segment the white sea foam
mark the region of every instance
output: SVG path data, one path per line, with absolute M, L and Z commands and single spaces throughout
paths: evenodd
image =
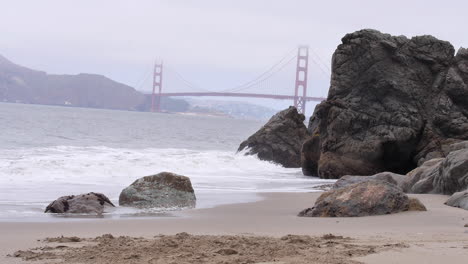
M 3 150 L 0 154 L 0 204 L 4 209 L 3 214 L 17 215 L 19 210 L 25 216 L 41 212 L 48 203 L 60 196 L 94 191 L 104 193 L 117 204 L 118 196 L 121 190 L 138 178 L 164 171 L 169 171 L 190 177 L 198 198 L 197 207 L 209 207 L 221 204 L 252 201 L 257 198 L 254 193 L 265 192 L 298 192 L 309 191 L 315 185 L 331 182 L 301 175 L 300 169 L 288 169 L 269 162 L 261 161 L 256 157 L 224 151 L 199 151 L 184 149 L 127 149 L 103 147 L 81 147 L 59 146 L 55 147 Z M 129 213 L 123 209 L 119 213 Z

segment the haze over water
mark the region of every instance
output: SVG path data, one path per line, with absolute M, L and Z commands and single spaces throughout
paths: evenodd
M 42 213 L 46 205 L 60 196 L 94 191 L 104 193 L 117 205 L 119 192 L 138 178 L 164 171 L 169 171 L 190 177 L 198 199 L 197 208 L 211 207 L 222 204 L 253 201 L 259 198 L 255 194 L 259 192 L 283 192 L 310 191 L 313 186 L 327 181 L 303 176 L 300 169 L 287 169 L 271 163 L 262 161 L 253 156 L 246 156 L 236 153 L 239 144 L 263 125 L 263 122 L 242 120 L 220 117 L 194 116 L 106 110 L 0 103 L 0 120 L 4 125 L 0 134 L 0 221 L 9 219 L 36 220 L 48 220 L 52 218 Z M 129 209 L 119 208 L 110 214 L 113 217 L 136 213 Z

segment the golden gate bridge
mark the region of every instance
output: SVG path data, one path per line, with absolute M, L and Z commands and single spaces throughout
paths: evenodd
M 182 75 L 175 71 L 171 70 L 185 85 L 192 90 L 204 90 L 198 91 L 169 92 L 163 91 L 163 74 L 169 67 L 163 67 L 163 63 L 155 63 L 153 71 L 152 82 L 151 107 L 152 112 L 161 112 L 161 97 L 194 97 L 201 96 L 259 98 L 282 100 L 292 100 L 294 105 L 300 113 L 305 114 L 307 101 L 314 101 L 319 102 L 326 99 L 322 97 L 312 97 L 307 95 L 309 64 L 309 50 L 308 46 L 299 46 L 297 50 L 297 54 L 291 54 L 293 50 L 272 66 L 266 71 L 252 80 L 241 85 L 220 91 L 209 91 L 198 87 L 185 79 Z M 252 88 L 257 88 L 268 82 L 272 77 L 283 70 L 295 61 L 295 69 L 294 94 L 288 95 L 283 94 L 271 93 L 271 85 L 267 85 L 268 92 L 245 92 L 245 90 L 252 90 Z M 324 72 L 324 63 L 320 64 L 313 60 L 314 63 Z M 166 84 L 164 87 L 169 87 Z

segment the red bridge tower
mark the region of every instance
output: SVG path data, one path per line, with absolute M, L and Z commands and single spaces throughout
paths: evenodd
M 160 112 L 161 110 L 161 105 L 160 107 L 161 102 L 162 84 L 163 65 L 162 61 L 160 64 L 156 63 L 155 64 L 154 68 L 153 81 L 152 102 L 151 107 L 151 111 L 154 112 Z M 157 96 L 156 94 L 157 91 Z
M 306 105 L 307 91 L 308 64 L 308 59 L 309 53 L 308 46 L 300 46 L 298 49 L 297 61 L 296 72 L 295 91 L 294 100 L 294 105 L 297 109 L 299 113 L 305 114 Z

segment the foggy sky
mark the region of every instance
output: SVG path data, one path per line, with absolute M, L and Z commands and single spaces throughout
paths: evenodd
M 0 0 L 0 54 L 13 61 L 24 66 L 59 74 L 96 73 L 135 87 L 152 66 L 154 58 L 160 58 L 197 85 L 214 91 L 228 88 L 252 79 L 298 45 L 306 44 L 328 64 L 333 52 L 345 34 L 364 28 L 373 28 L 389 34 L 411 36 L 429 34 L 451 42 L 457 50 L 460 46 L 468 47 L 467 16 L 468 4 L 464 1 L 404 0 L 382 1 L 334 1 L 290 0 L 278 1 L 256 0 L 204 0 L 182 1 L 174 0 L 160 1 L 143 0 L 139 1 L 107 0 L 46 0 L 36 1 L 14 0 Z M 328 88 L 328 77 L 311 63 L 309 96 L 326 96 Z M 292 91 L 294 76 L 284 76 L 285 83 L 290 82 Z M 137 88 L 150 90 L 149 83 Z

